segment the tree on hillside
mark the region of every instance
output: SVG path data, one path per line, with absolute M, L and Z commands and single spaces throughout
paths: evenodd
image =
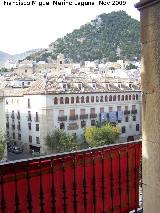
M 109 123 L 106 124 L 106 125 L 99 127 L 90 127 L 86 128 L 84 132 L 84 136 L 86 141 L 90 147 L 96 147 L 106 145 L 112 144 L 116 143 L 119 138 L 120 134 L 120 131 L 118 127 L 117 126 L 113 126 Z
M 57 129 L 59 130 L 55 130 L 52 132 L 47 134 L 46 138 L 45 139 L 46 145 L 51 152 L 63 152 L 77 150 L 79 146 L 75 136 L 74 136 L 70 134 L 68 134 L 62 130 Z
M 0 161 L 3 157 L 4 151 L 6 144 L 6 138 L 4 134 L 0 131 Z

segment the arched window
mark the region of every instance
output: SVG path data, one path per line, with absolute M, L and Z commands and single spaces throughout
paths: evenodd
M 125 95 L 125 100 L 129 101 L 128 100 L 128 95 Z
M 124 101 L 124 95 L 121 96 L 121 101 Z
M 69 98 L 67 96 L 65 99 L 65 104 L 69 104 Z
M 76 99 L 76 103 L 79 103 L 79 97 L 77 95 Z
M 81 99 L 81 103 L 84 103 L 84 96 L 82 96 Z
M 110 94 L 109 99 L 109 101 L 112 101 L 112 96 Z
M 131 100 L 131 95 L 129 95 L 129 100 Z
M 54 104 L 58 104 L 58 98 L 56 96 L 54 99 Z
M 100 97 L 100 102 L 103 102 L 103 96 Z
M 74 97 L 71 97 L 71 104 L 74 104 Z
M 120 95 L 118 95 L 118 101 L 120 101 Z
M 106 94 L 105 98 L 105 102 L 108 102 L 108 96 Z
M 64 102 L 63 97 L 60 97 L 60 104 L 64 104 Z
M 87 96 L 86 99 L 86 103 L 89 103 L 89 96 Z
M 138 94 L 136 94 L 136 100 L 138 100 Z
M 116 95 L 113 96 L 113 101 L 116 101 Z
M 99 102 L 99 98 L 100 97 L 96 96 L 96 102 Z
M 91 96 L 91 101 L 93 104 L 94 100 L 94 96 Z
M 134 100 L 135 100 L 135 96 L 134 93 L 132 97 L 133 99 Z

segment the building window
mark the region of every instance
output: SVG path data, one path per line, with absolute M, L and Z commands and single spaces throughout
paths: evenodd
M 124 95 L 121 96 L 121 101 L 124 101 Z
M 86 121 L 82 120 L 84 121 L 81 121 L 81 128 L 86 127 Z
M 100 107 L 100 113 L 104 112 L 104 107 Z
M 105 102 L 108 102 L 108 96 L 106 94 L 105 98 Z
M 17 129 L 20 130 L 21 130 L 20 121 L 18 121 Z
M 8 105 L 8 100 L 6 98 L 6 105 Z
M 95 108 L 91 108 L 90 111 L 91 114 L 95 114 Z
M 32 143 L 32 137 L 33 136 L 29 135 L 29 143 Z
M 15 111 L 12 111 L 11 116 L 12 119 L 15 119 L 14 112 Z
M 91 120 L 91 126 L 95 126 L 96 124 L 95 120 Z
M 9 129 L 9 122 L 6 123 L 6 128 Z
M 84 96 L 82 96 L 81 99 L 81 103 L 84 103 Z
M 124 126 L 122 126 L 121 129 L 122 134 L 126 132 L 126 127 Z
M 136 116 L 134 116 L 136 115 L 132 116 L 133 121 L 136 121 Z
M 17 111 L 17 119 L 20 120 L 20 113 L 21 112 Z
M 18 136 L 18 140 L 21 140 L 21 134 L 19 132 Z
M 121 111 L 121 106 L 117 106 L 117 111 Z
M 40 144 L 40 142 L 39 137 L 36 137 L 36 143 L 39 144 Z
M 71 104 L 74 104 L 74 97 L 71 97 Z
M 96 96 L 96 102 L 99 102 L 99 98 L 100 97 Z
M 76 103 L 79 103 L 79 97 L 77 95 L 76 99 Z
M 28 108 L 32 107 L 31 106 L 30 102 L 30 98 L 28 98 Z
M 138 100 L 138 94 L 136 94 L 136 100 Z
M 120 95 L 118 95 L 118 101 L 120 101 Z
M 132 110 L 136 110 L 136 105 L 132 105 Z
M 60 97 L 60 104 L 64 104 L 64 102 L 63 97 Z
M 31 123 L 28 123 L 28 129 L 31 130 Z
M 87 96 L 86 99 L 86 103 L 89 103 L 89 96 Z
M 103 96 L 100 97 L 100 102 L 103 102 Z
M 64 123 L 60 123 L 60 129 L 65 129 L 65 124 Z
M 94 100 L 94 96 L 91 96 L 91 101 L 93 104 Z
M 112 101 L 112 96 L 110 94 L 109 99 L 109 101 Z
M 139 131 L 139 124 L 136 124 L 136 131 Z
M 31 118 L 31 113 L 32 112 L 28 111 L 28 121 L 29 121 L 33 120 Z
M 135 95 L 133 93 L 132 99 L 135 100 Z
M 80 109 L 80 115 L 85 115 L 85 109 Z
M 75 109 L 70 109 L 70 116 L 75 116 Z
M 13 131 L 13 139 L 15 139 L 15 133 Z
M 15 130 L 15 124 L 12 124 L 12 129 Z
M 27 73 L 27 69 L 25 69 L 25 73 Z
M 65 104 L 69 104 L 69 98 L 67 96 L 65 99 Z
M 54 104 L 58 104 L 58 98 L 56 96 L 54 99 Z
M 113 96 L 113 101 L 116 101 L 116 95 Z
M 128 106 L 125 106 L 125 111 L 128 111 Z
M 113 111 L 113 107 L 109 107 L 109 112 L 112 112 Z
M 128 101 L 128 95 L 125 95 L 125 100 Z
M 129 100 L 131 100 L 131 95 L 129 95 Z
M 36 112 L 36 116 L 35 121 L 38 122 L 39 120 L 38 112 Z
M 128 116 L 125 116 L 125 122 L 128 122 L 129 119 Z
M 39 124 L 36 124 L 36 131 L 39 131 Z

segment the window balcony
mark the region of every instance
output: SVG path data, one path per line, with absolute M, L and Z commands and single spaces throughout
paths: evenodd
M 58 116 L 58 121 L 67 121 L 67 116 Z
M 137 114 L 137 109 L 133 109 L 135 110 L 131 110 L 131 114 Z
M 56 212 L 60 213 L 67 212 L 118 212 L 129 212 L 133 210 L 137 212 L 139 205 L 139 187 L 140 171 L 141 149 L 141 141 L 127 143 L 107 146 L 97 148 L 74 152 L 33 158 L 34 159 L 16 161 L 10 163 L 8 162 L 0 164 L 0 212 Z
M 82 114 L 84 115 L 80 115 L 80 119 L 88 119 L 88 114 Z
M 78 120 L 78 115 L 73 115 L 75 116 L 69 116 L 69 120 L 74 121 L 74 120 Z
M 96 118 L 97 116 L 97 114 L 93 113 L 91 113 L 90 116 L 90 118 Z
M 124 113 L 124 115 L 126 115 L 130 114 L 130 111 L 129 110 L 125 110 Z

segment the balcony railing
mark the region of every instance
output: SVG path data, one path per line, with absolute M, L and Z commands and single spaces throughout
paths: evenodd
M 73 115 L 75 116 L 69 116 L 69 120 L 73 121 L 74 120 L 78 120 L 78 115 Z
M 131 114 L 137 114 L 137 109 L 133 110 L 131 110 Z
M 80 119 L 88 119 L 88 114 L 82 114 L 84 115 L 80 115 Z
M 131 143 L 120 144 L 80 151 L 55 155 L 45 156 L 44 157 L 0 164 L 0 212 L 6 212 L 10 213 L 17 212 L 56 212 L 61 213 L 65 212 L 74 213 L 83 213 L 85 212 L 90 213 L 95 212 L 99 213 L 106 212 L 129 212 L 133 210 L 137 211 L 138 206 L 139 208 L 139 175 L 141 155 L 141 142 L 129 142 Z
M 90 116 L 90 118 L 96 118 L 97 116 L 97 114 L 93 113 L 91 113 Z
M 124 115 L 126 115 L 130 114 L 130 111 L 129 110 L 125 110 L 124 113 Z
M 58 116 L 58 121 L 67 121 L 67 116 Z

